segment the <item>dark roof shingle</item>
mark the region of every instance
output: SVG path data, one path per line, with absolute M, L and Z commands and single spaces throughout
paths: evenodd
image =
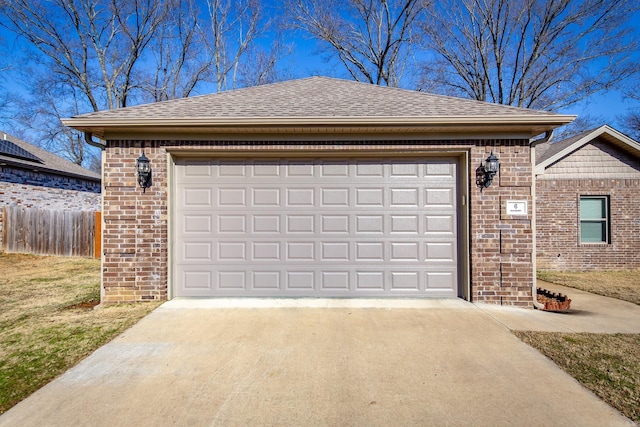
M 100 174 L 89 170 L 34 145 L 0 131 L 0 136 L 16 145 L 41 160 L 43 162 L 36 162 L 22 158 L 7 155 L 0 153 L 0 163 L 10 164 L 17 167 L 33 170 L 38 170 L 56 175 L 72 177 L 97 182 L 101 180 Z

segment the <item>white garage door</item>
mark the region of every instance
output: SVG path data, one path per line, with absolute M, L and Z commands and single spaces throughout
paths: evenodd
M 453 158 L 426 158 L 394 159 L 177 159 L 175 168 L 174 245 L 173 268 L 174 296 L 384 297 L 454 297 L 458 296 L 456 179 L 457 160 Z

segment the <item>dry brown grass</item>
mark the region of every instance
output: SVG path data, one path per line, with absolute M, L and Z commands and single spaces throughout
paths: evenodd
M 570 272 L 550 271 L 549 270 L 538 271 L 537 277 L 541 280 L 601 295 L 631 302 L 640 305 L 640 270 L 610 271 Z
M 538 350 L 606 402 L 634 421 L 640 423 L 640 334 L 611 334 L 534 332 L 516 331 L 514 333 L 522 340 Z
M 157 303 L 106 306 L 96 309 L 91 308 L 99 301 L 100 265 L 99 260 L 79 258 L 47 257 L 29 255 L 0 253 L 0 358 L 0 414 L 45 384 L 77 363 L 96 349 L 113 338 L 157 307 Z

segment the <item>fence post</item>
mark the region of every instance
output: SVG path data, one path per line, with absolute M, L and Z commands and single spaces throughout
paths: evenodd
M 102 211 L 95 211 L 95 222 L 94 245 L 94 258 L 101 258 L 102 228 Z
M 0 245 L 0 250 L 6 251 L 7 230 L 6 224 L 7 222 L 7 214 L 8 214 L 6 205 L 5 207 L 4 205 L 2 208 L 2 241 Z

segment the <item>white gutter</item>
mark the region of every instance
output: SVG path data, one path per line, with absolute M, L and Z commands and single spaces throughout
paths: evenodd
M 101 117 L 95 117 L 91 115 L 61 119 L 62 123 L 71 127 L 109 127 L 132 126 L 138 127 L 155 126 L 169 127 L 176 126 L 246 126 L 250 127 L 259 126 L 333 125 L 413 125 L 420 124 L 443 125 L 465 125 L 472 124 L 495 125 L 535 125 L 539 124 L 552 125 L 561 125 L 571 122 L 576 116 L 562 115 L 525 115 L 457 116 L 434 116 L 374 117 L 369 116 L 359 117 L 326 116 L 322 117 L 315 116 L 275 117 L 188 117 L 181 118 L 141 117 L 124 118 L 120 117 L 110 117 L 107 112 Z

